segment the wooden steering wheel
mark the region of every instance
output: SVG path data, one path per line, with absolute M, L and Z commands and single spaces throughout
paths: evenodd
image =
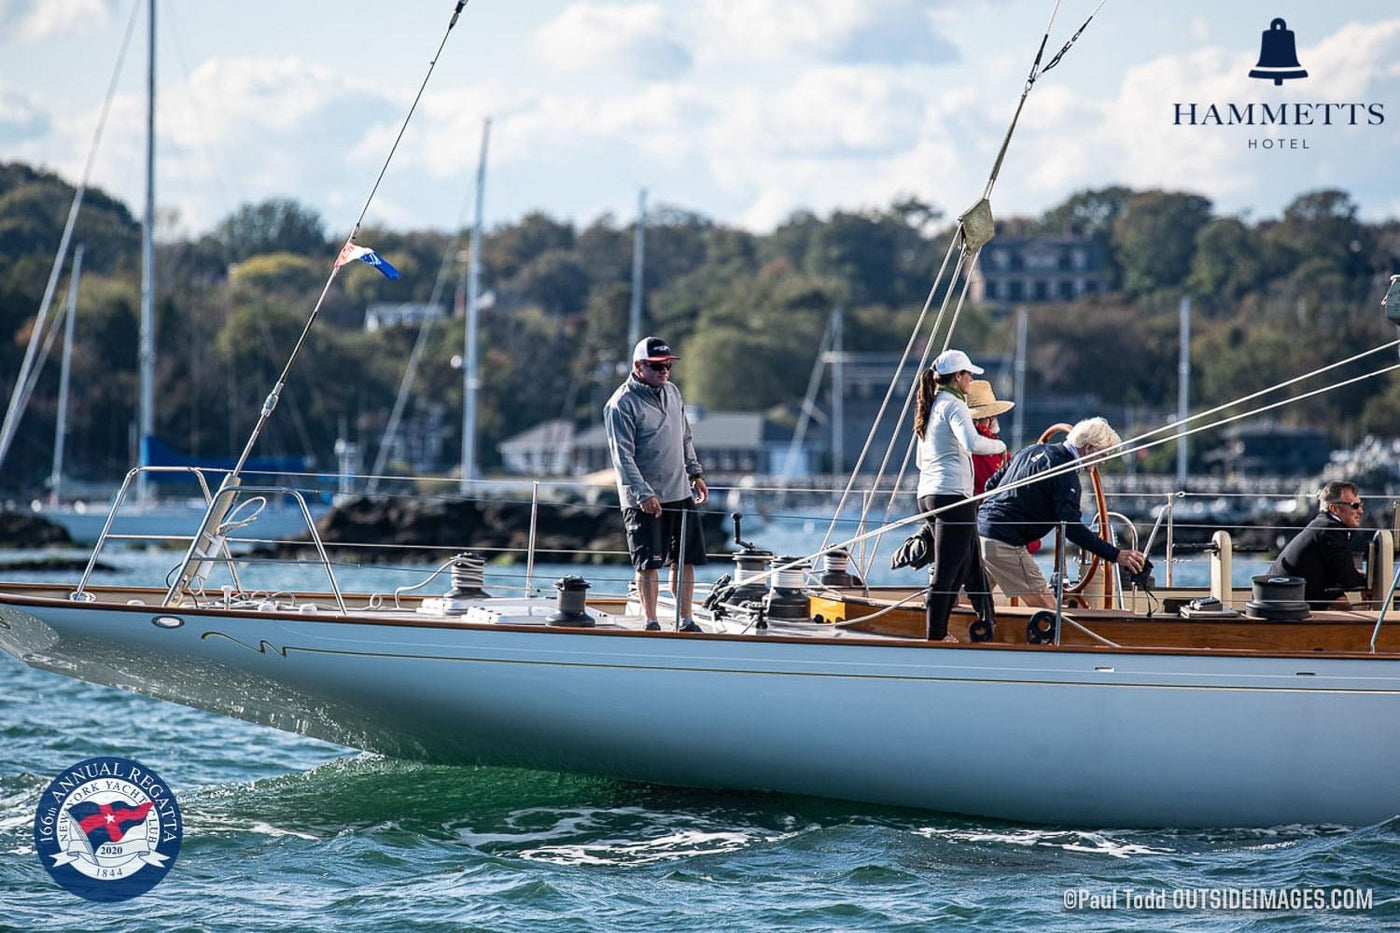
M 1064 590 L 1066 607 L 1088 607 L 1091 598 L 1088 589 L 1103 560 L 1100 556 L 1092 554 L 1086 571 L 1081 550 L 1080 575 L 1073 583 L 1066 583 Z M 1097 512 L 1094 530 L 1102 535 L 1109 527 L 1109 512 L 1098 467 L 1094 465 L 1089 468 L 1090 481 L 1094 494 Z M 1112 608 L 1116 584 L 1115 573 L 1105 572 L 1101 580 L 1102 608 Z M 1038 443 L 1049 443 L 1051 438 L 1060 433 L 1068 434 L 1071 429 L 1071 425 L 1060 423 L 1048 427 L 1040 436 Z M 1057 526 L 1056 533 L 1055 567 L 1059 567 L 1065 542 Z

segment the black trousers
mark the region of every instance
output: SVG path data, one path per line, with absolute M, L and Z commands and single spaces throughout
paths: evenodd
M 964 497 L 957 495 L 920 496 L 917 501 L 921 511 L 953 506 L 930 520 L 934 543 L 934 562 L 930 572 L 930 587 L 925 599 L 927 633 L 928 640 L 942 640 L 948 633 L 948 620 L 961 590 L 965 587 L 979 617 L 989 621 L 994 619 L 991 596 L 982 566 L 977 529 L 977 502 L 963 502 Z

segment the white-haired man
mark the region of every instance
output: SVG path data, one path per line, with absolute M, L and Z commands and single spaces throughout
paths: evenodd
M 1036 481 L 1034 477 L 1119 445 L 1120 437 L 1102 417 L 1078 421 L 1063 443 L 1039 444 L 1024 448 L 986 482 L 987 492 L 1027 480 L 1033 481 L 996 493 L 982 501 L 978 514 L 978 530 L 985 569 L 1007 596 L 1019 597 L 1025 604 L 1053 608 L 1056 602 L 1044 577 L 1026 549 L 1029 543 L 1038 540 L 1063 521 L 1068 539 L 1104 559 L 1137 572 L 1143 568 L 1146 556 L 1137 550 L 1120 549 L 1091 531 L 1082 521 L 1081 486 L 1077 470 L 1070 468 Z

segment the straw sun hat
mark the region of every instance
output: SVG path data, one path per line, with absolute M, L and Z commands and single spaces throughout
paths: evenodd
M 966 401 L 972 418 L 976 420 L 994 417 L 1009 411 L 1014 407 L 1015 402 L 996 399 L 991 383 L 986 380 L 973 380 L 969 387 Z

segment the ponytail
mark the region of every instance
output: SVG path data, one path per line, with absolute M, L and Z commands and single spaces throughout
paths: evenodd
M 919 439 L 924 439 L 934 399 L 939 388 L 951 386 L 957 374 L 953 373 L 942 375 L 937 373 L 932 367 L 923 371 L 919 377 L 914 426 L 915 432 Z M 956 393 L 961 398 L 961 393 Z
M 937 389 L 937 375 L 932 368 L 927 368 L 920 374 L 916 399 L 916 407 L 914 425 L 915 434 L 920 440 L 924 438 L 932 405 Z

